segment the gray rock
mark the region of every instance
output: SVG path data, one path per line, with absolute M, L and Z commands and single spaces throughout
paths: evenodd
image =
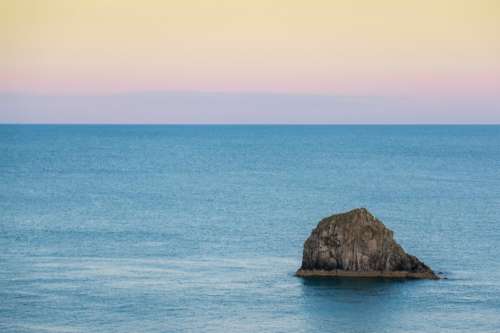
M 304 277 L 313 276 L 340 276 L 363 277 L 410 278 L 437 279 L 440 278 L 426 265 L 417 258 L 406 253 L 402 248 L 393 238 L 393 232 L 364 208 L 359 208 L 345 213 L 333 215 L 322 220 L 314 230 L 304 244 L 302 265 L 295 275 Z

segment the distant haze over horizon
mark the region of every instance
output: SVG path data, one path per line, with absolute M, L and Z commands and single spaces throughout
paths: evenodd
M 500 124 L 500 104 L 493 100 L 449 100 L 431 99 L 427 100 L 398 97 L 352 96 L 343 96 L 307 94 L 187 92 L 143 92 L 139 93 L 101 95 L 66 95 L 0 94 L 0 123 L 93 124 Z
M 413 0 L 407 1 L 331 0 L 221 1 L 205 0 L 165 1 L 155 0 L 73 0 L 19 0 L 0 2 L 0 122 L 108 123 L 499 123 L 500 117 L 500 0 Z

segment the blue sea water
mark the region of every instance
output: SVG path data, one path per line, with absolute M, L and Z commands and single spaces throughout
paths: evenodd
M 500 332 L 500 126 L 51 126 L 1 125 L 0 130 L 0 332 L 434 332 Z M 303 279 L 293 276 L 301 261 L 303 242 L 322 217 L 364 206 L 391 228 L 402 247 L 447 276 L 447 280 Z

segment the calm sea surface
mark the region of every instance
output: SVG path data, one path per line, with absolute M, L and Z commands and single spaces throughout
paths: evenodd
M 0 332 L 414 332 L 500 332 L 500 126 L 18 126 L 4 125 L 0 127 Z M 449 278 L 441 281 L 403 281 L 340 279 L 300 279 L 293 275 L 300 264 L 303 242 L 322 217 L 363 206 L 389 226 L 403 247 Z

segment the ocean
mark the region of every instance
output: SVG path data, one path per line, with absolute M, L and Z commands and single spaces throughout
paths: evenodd
M 500 126 L 232 126 L 0 125 L 0 332 L 431 332 L 500 332 Z M 301 261 L 303 243 L 322 217 L 364 206 L 389 227 L 402 247 L 448 278 L 441 280 L 327 279 L 304 279 L 293 276 Z

